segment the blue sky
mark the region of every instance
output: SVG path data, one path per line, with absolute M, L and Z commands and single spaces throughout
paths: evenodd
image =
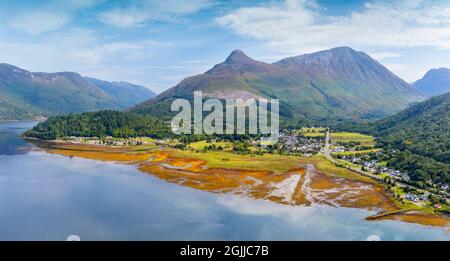
M 112 1 L 104 0 L 26 1 L 0 0 L 0 62 L 10 63 L 32 71 L 75 71 L 87 76 L 116 81 L 122 80 L 145 85 L 156 92 L 160 92 L 176 84 L 185 77 L 201 73 L 217 63 L 222 62 L 233 49 L 241 49 L 253 58 L 267 62 L 273 62 L 283 58 L 340 46 L 348 46 L 368 53 L 408 82 L 418 79 L 430 68 L 450 67 L 450 3 L 443 1 L 421 1 L 417 0 L 393 1 L 332 1 L 320 0 L 220 1 L 216 0 Z

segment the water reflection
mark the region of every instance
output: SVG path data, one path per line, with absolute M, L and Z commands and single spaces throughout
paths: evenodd
M 367 222 L 363 218 L 371 214 L 364 210 L 320 206 L 306 207 L 294 207 L 232 195 L 218 195 L 168 183 L 139 172 L 133 165 L 124 165 L 48 154 L 43 151 L 29 150 L 25 153 L 11 145 L 0 156 L 0 240 L 65 240 L 68 235 L 79 235 L 82 240 L 259 240 L 364 240 L 370 235 L 378 235 L 383 240 L 449 240 L 450 236 L 444 229 L 392 221 Z M 4 140 L 2 144 L 15 144 L 19 148 L 27 145 L 16 136 L 26 127 L 3 126 L 0 122 L 0 132 L 12 134 L 2 137 L 9 137 L 10 141 Z
M 7 155 L 24 154 L 31 150 L 33 146 L 25 141 L 19 135 L 24 132 L 26 129 L 30 128 L 39 122 L 33 121 L 20 121 L 18 122 L 0 122 L 0 155 Z

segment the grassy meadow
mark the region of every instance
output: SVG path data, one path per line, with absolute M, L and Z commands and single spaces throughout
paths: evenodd
M 375 144 L 374 139 L 372 136 L 367 135 L 358 133 L 348 132 L 332 132 L 331 131 L 330 136 L 331 143 L 335 144 L 339 142 L 350 142 L 355 141 L 353 142 L 358 142 L 362 145 L 368 146 L 372 146 Z

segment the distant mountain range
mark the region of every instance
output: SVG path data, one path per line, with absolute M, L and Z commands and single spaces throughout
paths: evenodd
M 122 108 L 128 108 L 144 101 L 148 99 L 156 96 L 157 94 L 147 88 L 142 86 L 126 82 L 112 82 L 100 80 L 94 78 L 84 77 L 88 82 L 98 87 L 110 95 L 118 104 Z
M 233 51 L 224 62 L 216 65 L 211 69 L 202 74 L 186 78 L 178 84 L 157 96 L 135 107 L 131 111 L 143 114 L 158 115 L 169 111 L 171 101 L 175 98 L 192 98 L 193 90 L 201 90 L 204 96 L 219 98 L 280 98 L 280 115 L 286 118 L 299 119 L 303 118 L 322 119 L 377 119 L 394 113 L 406 107 L 413 102 L 421 101 L 425 98 L 421 93 L 366 54 L 347 47 L 337 47 L 329 50 L 287 58 L 271 64 L 254 60 L 238 49 Z
M 123 82 L 109 82 L 85 77 L 73 72 L 46 73 L 36 72 L 30 72 L 12 65 L 0 63 L 0 120 L 7 120 L 28 119 L 61 114 L 100 110 L 103 109 L 123 109 L 137 104 L 156 95 L 145 87 Z
M 434 69 L 430 70 L 425 74 L 423 78 L 413 83 L 413 86 L 424 94 L 429 97 L 442 94 L 450 91 L 450 69 L 444 68 Z

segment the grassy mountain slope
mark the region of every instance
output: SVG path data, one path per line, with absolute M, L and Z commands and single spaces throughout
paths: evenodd
M 423 96 L 408 84 L 393 74 L 380 64 L 362 52 L 357 52 L 346 46 L 316 53 L 287 58 L 272 64 L 268 64 L 251 59 L 241 51 L 237 50 L 233 51 L 227 59 L 203 74 L 186 78 L 177 85 L 156 97 L 137 106 L 131 110 L 140 113 L 153 112 L 155 106 L 167 108 L 165 100 L 180 97 L 191 98 L 194 90 L 202 90 L 204 96 L 220 98 L 279 98 L 282 107 L 281 111 L 285 117 L 292 118 L 333 119 L 376 119 L 396 112 L 406 107 L 409 103 L 422 100 Z
M 444 163 L 450 164 L 450 93 L 446 93 L 429 99 L 423 102 L 417 104 L 395 115 L 382 120 L 375 124 L 375 131 L 380 136 L 384 137 L 383 140 L 392 144 L 399 148 L 407 149 L 417 154 L 423 155 Z
M 387 118 L 375 123 L 374 132 L 377 136 L 381 137 L 378 142 L 382 146 L 389 149 L 394 149 L 399 150 L 397 154 L 391 161 L 396 167 L 412 173 L 414 178 L 425 181 L 431 179 L 448 182 L 450 182 L 450 93 L 446 93 L 429 99 L 425 101 L 412 106 L 393 116 Z
M 68 113 L 72 113 L 108 109 L 121 109 L 125 108 L 124 104 L 128 102 L 127 100 L 130 95 L 126 96 L 122 94 L 123 100 L 119 101 L 115 98 L 120 91 L 115 90 L 110 93 L 97 86 L 92 84 L 79 74 L 71 72 L 49 73 L 33 73 L 8 64 L 0 64 L 0 120 L 7 120 L 28 119 L 39 116 L 48 116 Z M 134 88 L 128 86 L 123 87 L 124 92 L 132 91 Z M 143 94 L 141 90 L 137 89 L 139 94 Z M 123 88 L 118 85 L 117 89 Z
M 119 106 L 123 108 L 127 108 L 133 106 L 156 96 L 157 95 L 146 87 L 126 82 L 112 82 L 100 80 L 94 78 L 84 77 L 88 82 L 98 87 L 110 95 L 113 99 Z
M 24 103 L 22 100 L 10 95 L 4 91 L 0 89 L 0 120 L 7 120 L 26 119 L 30 119 L 39 115 L 43 115 L 46 113 L 31 105 Z

